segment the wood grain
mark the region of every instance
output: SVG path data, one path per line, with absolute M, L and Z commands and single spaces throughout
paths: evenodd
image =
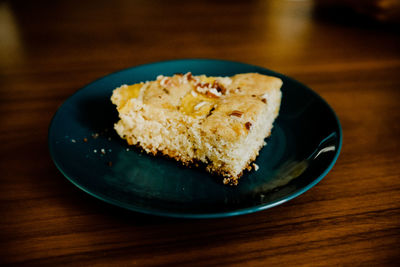
M 345 265 L 394 266 L 400 261 L 400 109 L 400 34 L 393 25 L 375 23 L 355 15 L 342 19 L 340 15 L 324 17 L 311 1 L 24 1 L 0 2 L 0 135 L 0 264 L 15 265 L 139 265 L 178 265 L 201 266 L 207 265 L 292 266 L 314 265 L 319 266 Z M 266 67 L 291 76 L 313 88 L 335 109 L 343 127 L 344 140 L 342 151 L 337 163 L 325 179 L 310 191 L 283 205 L 258 213 L 231 218 L 207 220 L 181 220 L 148 216 L 115 208 L 83 193 L 63 178 L 52 162 L 47 150 L 47 128 L 56 109 L 67 97 L 89 82 L 111 72 L 135 65 L 168 59 L 197 57 L 235 60 Z

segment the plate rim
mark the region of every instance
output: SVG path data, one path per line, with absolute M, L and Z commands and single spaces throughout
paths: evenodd
M 342 149 L 343 139 L 342 127 L 339 119 L 333 108 L 329 105 L 327 101 L 316 92 L 306 85 L 286 75 L 261 66 L 236 61 L 220 59 L 202 58 L 186 58 L 184 59 L 176 59 L 156 61 L 137 65 L 115 71 L 107 74 L 92 81 L 81 87 L 72 94 L 67 97 L 58 107 L 52 118 L 48 127 L 48 133 L 47 140 L 49 153 L 52 160 L 56 167 L 67 180 L 84 192 L 102 201 L 117 207 L 140 213 L 157 216 L 177 218 L 196 219 L 222 218 L 248 214 L 272 208 L 287 202 L 295 198 L 309 190 L 317 184 L 331 171 L 337 160 Z M 191 61 L 218 62 L 238 64 L 265 70 L 279 77 L 291 80 L 300 85 L 307 90 L 326 106 L 333 116 L 335 120 L 338 132 L 338 145 L 334 156 L 329 164 L 319 176 L 312 180 L 312 182 L 290 194 L 269 203 L 262 204 L 230 211 L 210 213 L 187 213 L 163 211 L 158 209 L 147 209 L 113 199 L 99 193 L 93 193 L 87 188 L 79 184 L 74 178 L 66 174 L 55 157 L 50 138 L 55 119 L 68 100 L 83 91 L 90 85 L 110 76 L 137 68 L 162 63 L 189 62 Z

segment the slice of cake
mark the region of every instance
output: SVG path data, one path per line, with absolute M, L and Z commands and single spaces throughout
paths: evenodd
M 278 114 L 280 106 L 282 81 L 278 78 L 255 73 L 238 74 L 231 77 L 218 77 L 194 76 L 190 73 L 183 74 L 176 74 L 171 77 L 158 76 L 156 80 L 129 85 L 124 85 L 114 90 L 111 99 L 116 106 L 119 113 L 120 121 L 114 125 L 117 133 L 131 145 L 138 145 L 149 153 L 156 154 L 161 153 L 177 160 L 187 165 L 192 164 L 204 163 L 208 171 L 222 176 L 224 184 L 237 184 L 239 178 L 245 169 L 251 169 L 251 162 L 255 160 L 261 148 L 266 144 L 264 139 L 270 135 L 273 123 Z

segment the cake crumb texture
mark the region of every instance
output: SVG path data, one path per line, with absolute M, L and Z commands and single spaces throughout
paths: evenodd
M 160 75 L 153 81 L 142 82 L 131 85 L 122 85 L 114 90 L 111 99 L 118 109 L 120 119 L 114 127 L 120 137 L 126 140 L 129 145 L 135 145 L 154 155 L 162 154 L 175 159 L 186 165 L 201 163 L 205 165 L 208 172 L 221 176 L 224 184 L 236 185 L 244 170 L 254 168 L 258 169 L 258 165 L 251 165 L 258 155 L 259 151 L 265 144 L 265 138 L 269 136 L 273 127 L 273 123 L 279 112 L 281 100 L 281 91 L 282 81 L 278 78 L 256 73 L 237 74 L 231 77 L 208 77 L 204 75 L 193 76 L 190 72 L 185 74 L 176 74 L 171 77 Z

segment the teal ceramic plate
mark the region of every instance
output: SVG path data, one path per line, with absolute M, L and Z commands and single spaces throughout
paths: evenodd
M 54 116 L 49 129 L 48 141 L 50 153 L 55 164 L 65 177 L 82 190 L 106 202 L 131 210 L 155 215 L 192 218 L 207 218 L 231 216 L 250 213 L 270 208 L 283 203 L 305 192 L 319 182 L 333 166 L 339 154 L 342 142 L 341 128 L 335 113 L 323 99 L 306 86 L 284 75 L 256 66 L 229 61 L 198 59 L 190 59 L 161 62 L 134 67 L 108 75 L 86 86 L 67 99 Z M 170 75 L 189 71 L 196 75 L 230 76 L 238 73 L 255 72 L 280 77 L 283 81 L 283 99 L 279 116 L 274 125 L 271 137 L 267 139 L 268 145 L 262 149 L 256 163 L 260 167 L 258 171 L 247 173 L 241 178 L 238 186 L 225 186 L 219 180 L 202 170 L 183 167 L 172 160 L 150 156 L 130 147 L 116 135 L 112 126 L 118 119 L 116 110 L 110 101 L 112 90 L 122 84 L 131 84 L 156 78 L 159 74 Z

